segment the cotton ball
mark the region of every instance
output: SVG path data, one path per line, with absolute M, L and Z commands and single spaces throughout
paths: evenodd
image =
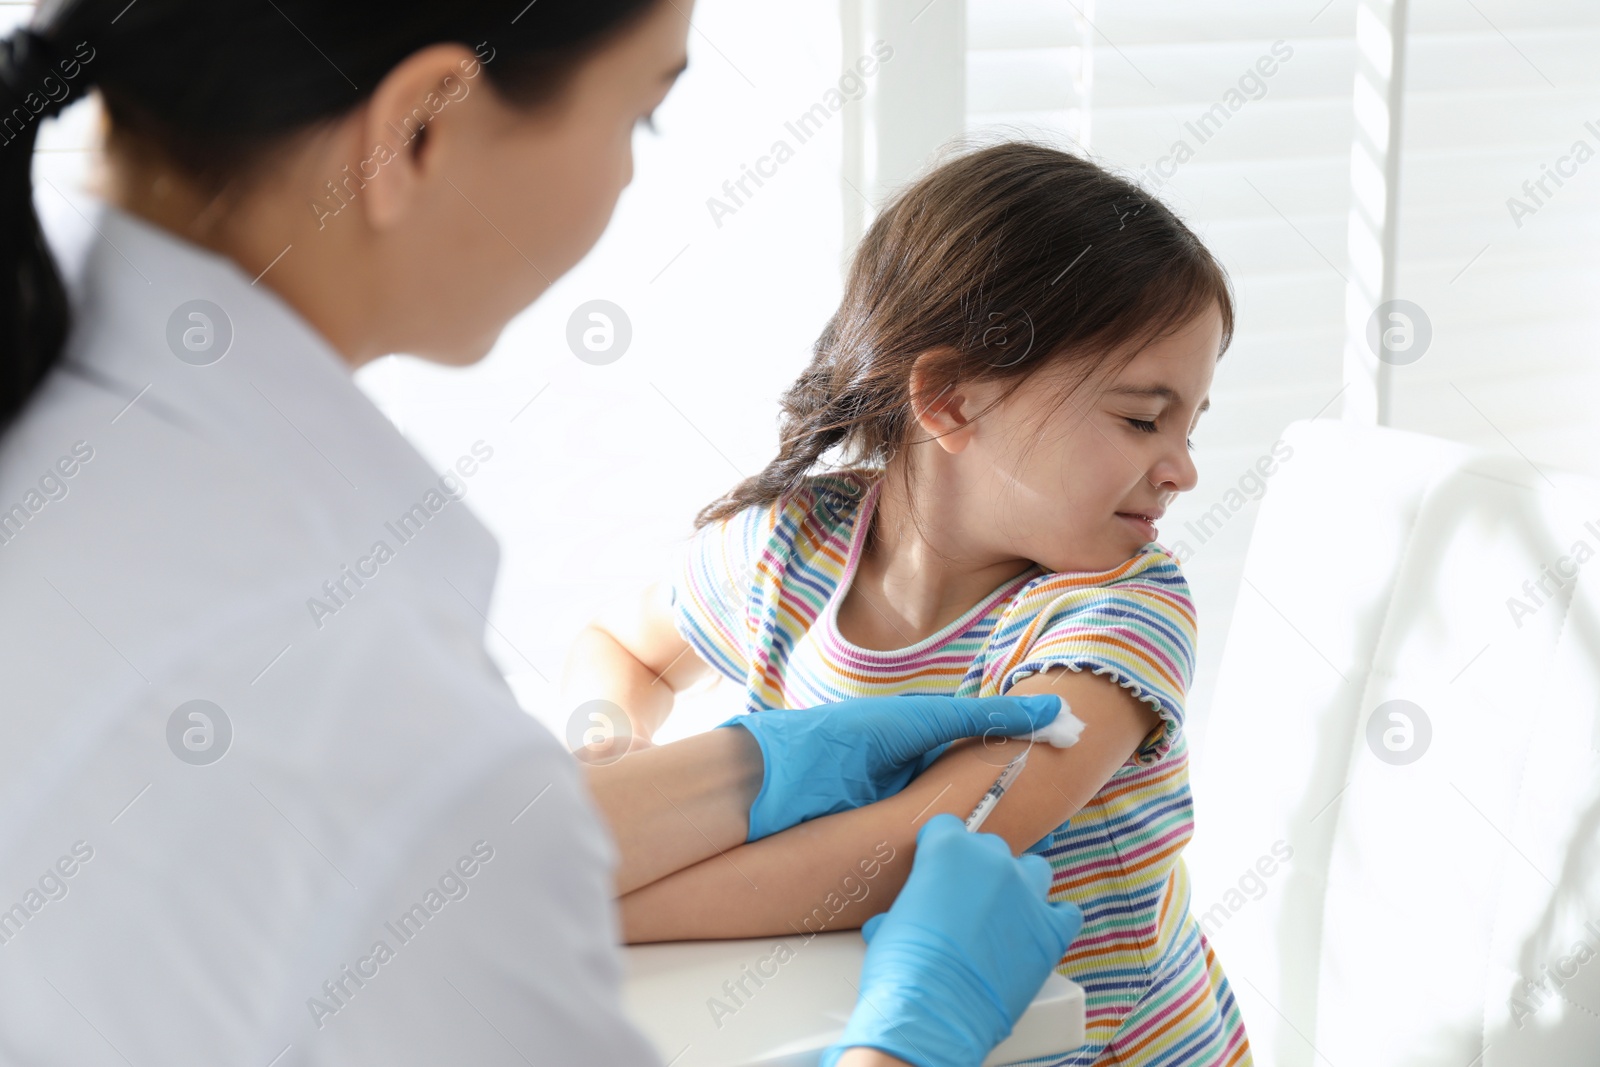
M 1034 731 L 1029 740 L 1036 742 L 1047 742 L 1057 748 L 1070 747 L 1078 741 L 1086 724 L 1072 713 L 1070 705 L 1062 698 L 1060 712 L 1052 722 Z

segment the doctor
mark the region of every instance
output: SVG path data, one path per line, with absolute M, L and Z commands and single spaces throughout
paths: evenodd
M 744 718 L 701 736 L 584 770 L 517 707 L 482 646 L 497 547 L 461 499 L 515 429 L 488 424 L 443 473 L 430 469 L 351 383 L 353 368 L 395 350 L 454 365 L 481 359 L 506 323 L 593 246 L 631 174 L 630 138 L 684 68 L 688 0 L 372 3 L 46 0 L 34 25 L 0 44 L 0 926 L 0 1062 L 51 1064 L 648 1064 L 655 1056 L 621 1014 L 613 897 L 745 840 L 897 791 L 939 744 L 988 731 L 1020 733 L 1055 716 L 1054 702 L 868 701 Z M 1074 910 L 1043 902 L 1048 868 L 942 815 L 924 827 L 910 880 L 888 915 L 873 922 L 860 1006 L 829 1062 L 974 1065 L 1006 1034 L 1078 928 Z M 36 193 L 53 224 L 47 245 L 34 212 L 29 160 L 39 124 L 94 87 L 108 110 L 103 206 L 82 213 L 51 186 Z

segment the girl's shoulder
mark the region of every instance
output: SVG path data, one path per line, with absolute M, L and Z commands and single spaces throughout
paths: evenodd
M 767 555 L 774 569 L 788 573 L 838 574 L 845 567 L 862 510 L 879 478 L 875 470 L 830 470 L 824 474 L 812 475 L 777 503 Z
M 847 552 L 863 506 L 881 475 L 871 470 L 844 469 L 808 476 L 801 485 L 771 505 L 772 549 L 788 558 L 791 564 L 804 565 L 819 556 L 835 561 Z
M 808 476 L 799 486 L 773 501 L 748 507 L 701 530 L 700 539 L 729 544 L 737 543 L 752 565 L 759 559 L 769 569 L 784 570 L 825 560 L 833 561 L 847 554 L 857 520 L 880 475 L 874 470 L 845 469 Z
M 1141 548 L 1139 552 L 1113 567 L 1100 571 L 1076 571 L 1044 572 L 1034 579 L 1034 584 L 1060 588 L 1108 586 L 1137 581 L 1184 582 L 1180 561 L 1169 549 L 1157 542 L 1150 542 Z
M 1088 605 L 1133 600 L 1163 614 L 1176 617 L 1193 630 L 1195 620 L 1193 600 L 1178 558 L 1168 548 L 1152 541 L 1133 557 L 1105 571 L 1043 572 L 1027 583 L 1008 604 L 1008 615 L 1031 615 L 1074 604 Z
M 1143 765 L 1164 758 L 1177 736 L 1184 718 L 1184 700 L 1193 679 L 1197 641 L 1195 610 L 1177 558 L 1159 543 L 1149 543 L 1135 556 L 1103 572 L 1047 572 L 1032 579 L 1009 601 L 984 650 L 982 694 L 1003 694 L 1020 679 L 1058 667 L 1104 675 L 1150 705 L 1164 721 L 1163 727 L 1142 744 L 1135 758 Z

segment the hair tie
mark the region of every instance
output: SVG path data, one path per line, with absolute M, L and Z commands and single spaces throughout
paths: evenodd
M 57 69 L 59 55 L 50 39 L 27 27 L 21 27 L 8 38 L 0 39 L 0 84 L 17 107 L 21 106 L 40 119 L 54 117 L 82 95 L 84 79 L 69 78 Z M 45 81 L 53 77 L 66 90 L 58 96 L 51 93 Z M 35 111 L 31 97 L 43 105 Z

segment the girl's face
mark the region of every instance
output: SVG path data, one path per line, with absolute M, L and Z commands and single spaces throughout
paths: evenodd
M 1222 318 L 1215 306 L 1186 326 L 1144 347 L 1123 369 L 1108 378 L 1100 376 L 1065 394 L 1073 369 L 1045 366 L 1005 399 L 984 410 L 984 389 L 967 390 L 981 415 L 964 424 L 944 465 L 959 468 L 960 499 L 971 503 L 959 524 L 983 555 L 1031 560 L 1053 571 L 1102 571 L 1119 565 L 1159 536 L 1159 519 L 1177 495 L 1193 488 L 1198 480 L 1188 441 L 1201 413 L 1209 406 L 1208 395 L 1221 344 Z M 1005 386 L 995 382 L 989 396 L 1000 396 Z

